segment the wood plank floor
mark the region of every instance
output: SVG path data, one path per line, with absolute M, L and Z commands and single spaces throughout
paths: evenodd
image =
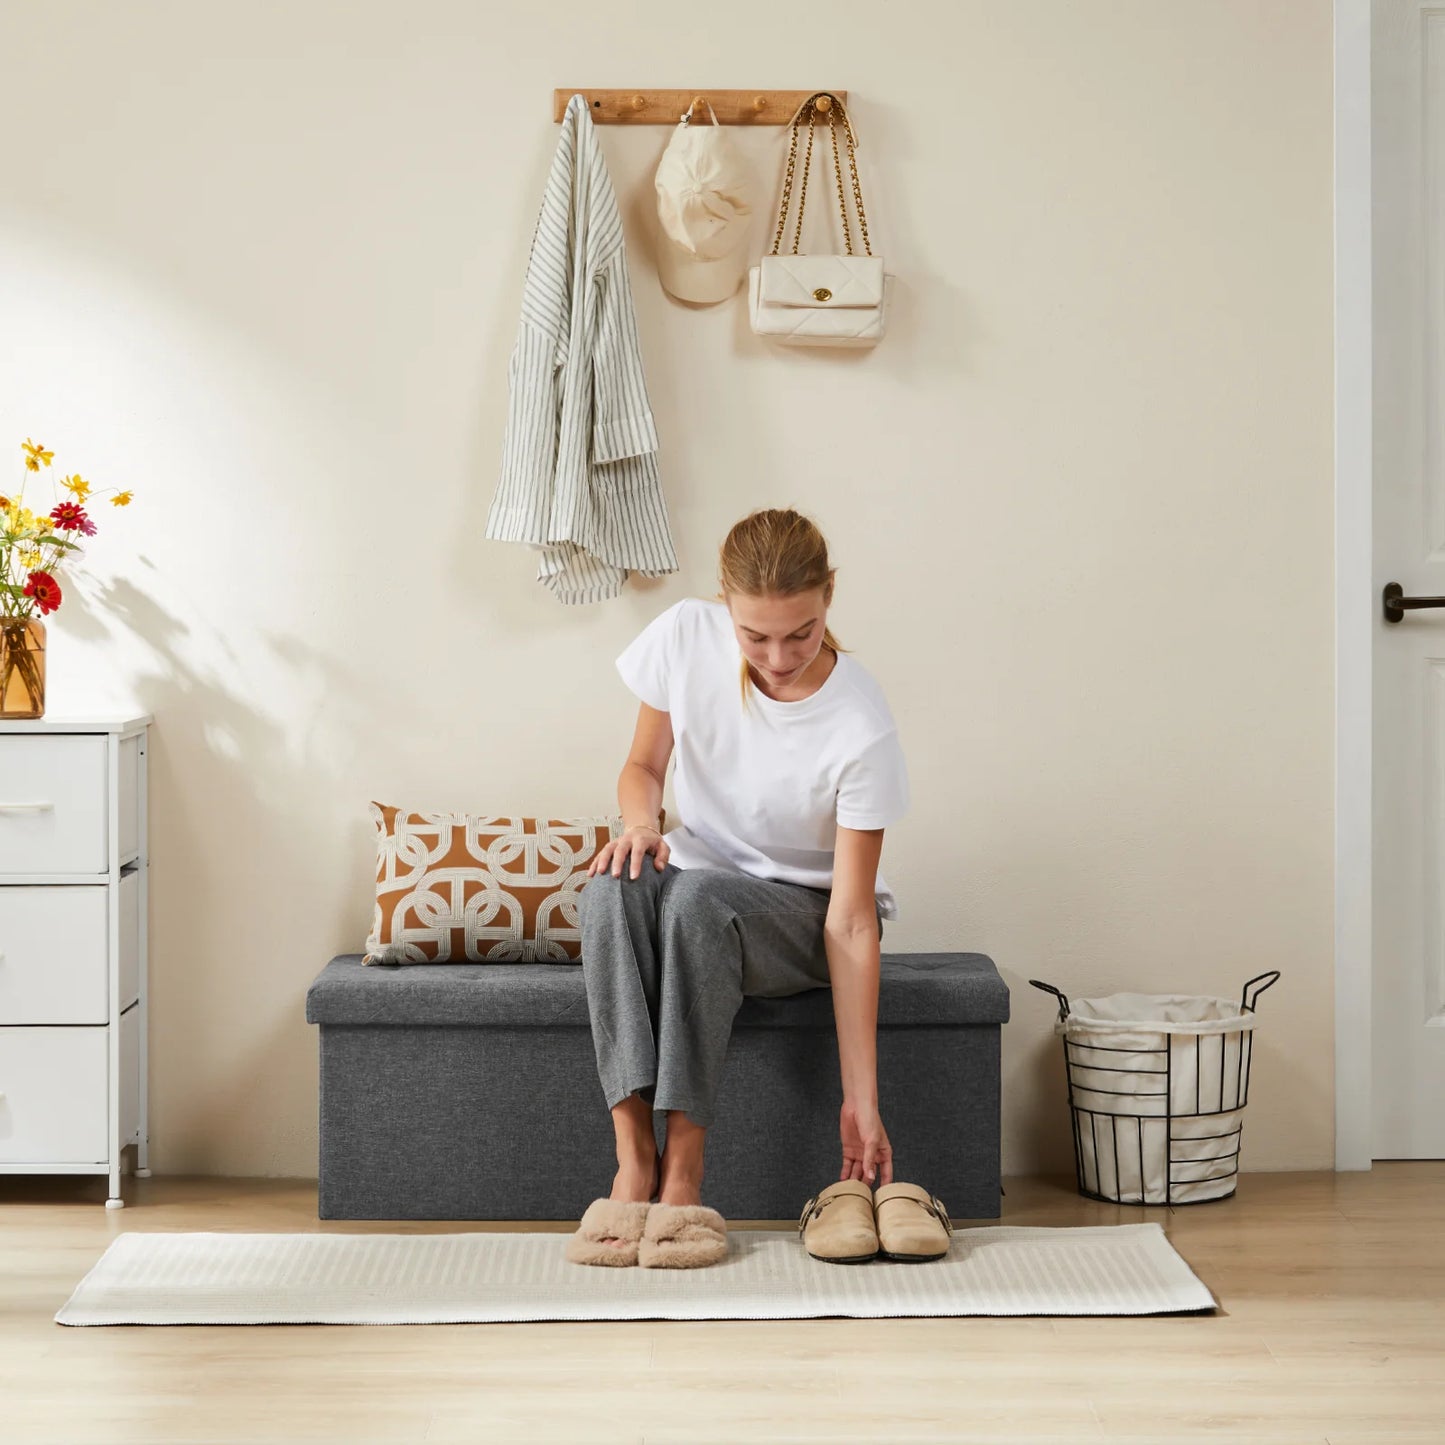
M 1245 1174 L 1234 1199 L 1170 1210 L 1109 1206 L 1078 1197 L 1072 1177 L 1008 1179 L 1001 1224 L 1055 1225 L 1157 1222 L 1224 1307 L 1216 1317 L 538 1323 L 408 1327 L 283 1326 L 62 1328 L 52 1317 L 116 1233 L 129 1230 L 455 1232 L 471 1227 L 569 1232 L 569 1225 L 318 1221 L 314 1182 L 207 1178 L 125 1178 L 126 1210 L 104 1211 L 104 1179 L 0 1177 L 0 1440 L 7 1445 L 108 1445 L 114 1442 L 344 1442 L 348 1445 L 458 1445 L 467 1442 L 867 1441 L 1249 1441 L 1264 1445 L 1393 1445 L 1445 1441 L 1445 1162 L 1378 1162 L 1370 1173 Z

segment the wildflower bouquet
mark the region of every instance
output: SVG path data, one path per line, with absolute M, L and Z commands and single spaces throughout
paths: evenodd
M 93 536 L 97 528 L 86 510 L 93 488 L 78 473 L 61 478 L 65 499 L 53 490 L 55 501 L 48 513 L 33 511 L 26 503 L 24 477 L 18 497 L 0 495 L 0 715 L 38 716 L 43 709 L 43 618 L 59 608 L 64 597 L 56 575 L 71 554 L 81 550 L 76 536 Z M 27 439 L 22 447 L 25 471 L 35 473 L 50 468 L 54 453 Z M 132 499 L 132 492 L 112 489 L 111 505 L 126 506 Z M 18 703 L 11 693 L 17 685 L 21 696 Z

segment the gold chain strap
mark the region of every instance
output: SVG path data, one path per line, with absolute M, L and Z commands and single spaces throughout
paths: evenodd
M 785 226 L 791 195 L 796 158 L 798 134 L 797 127 L 798 119 L 795 115 L 790 134 L 790 144 L 782 190 L 782 196 L 776 231 L 770 254 L 777 255 Z
M 808 141 L 804 156 L 800 185 L 800 201 L 793 241 L 793 254 L 797 254 L 800 241 L 802 222 L 806 199 L 814 139 L 814 130 L 815 114 L 810 105 L 809 116 Z
M 846 252 L 850 256 L 854 254 L 837 137 L 837 113 L 843 111 L 844 131 L 853 193 L 865 254 L 871 257 L 872 253 L 855 152 L 856 142 L 849 117 L 838 99 L 825 92 L 818 92 L 805 101 L 793 118 L 777 226 L 770 254 L 777 255 L 783 239 L 790 207 L 796 166 L 799 130 L 804 112 L 808 118 L 808 139 L 799 186 L 799 204 L 791 254 L 798 255 L 806 198 L 817 111 L 815 102 L 826 94 L 832 103 L 829 113 L 831 142 Z
M 855 139 L 850 123 L 845 111 L 844 116 L 848 155 L 854 199 L 866 256 L 872 255 L 867 222 L 861 190 L 855 152 Z M 841 174 L 839 178 L 840 198 L 841 205 Z
M 830 110 L 830 134 L 842 223 L 847 256 L 853 255 L 853 245 L 846 205 L 842 172 L 838 144 L 836 118 L 836 111 Z M 850 136 L 849 154 L 851 162 L 853 156 Z

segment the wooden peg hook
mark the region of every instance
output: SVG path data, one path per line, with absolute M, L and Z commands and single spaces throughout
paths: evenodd
M 832 101 L 830 96 L 826 95 L 822 95 L 816 100 L 815 105 L 816 110 L 821 114 L 827 114 L 831 111 Z
M 714 112 L 720 125 L 789 125 L 801 106 L 815 96 L 817 109 L 826 113 L 835 98 L 840 110 L 847 102 L 847 92 L 726 90 L 721 88 L 699 93 L 690 89 L 585 89 L 579 87 L 553 90 L 553 121 L 562 122 L 574 95 L 583 94 L 594 124 L 664 125 L 677 123 L 679 114 L 690 109 Z

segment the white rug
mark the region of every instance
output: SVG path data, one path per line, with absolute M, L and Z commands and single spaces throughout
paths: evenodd
M 1155 1222 L 1130 1225 L 1069 1228 L 991 1226 L 957 1230 L 945 1259 L 916 1265 L 875 1260 L 863 1265 L 830 1265 L 808 1257 L 794 1230 L 733 1230 L 727 1258 L 715 1266 L 690 1270 L 576 1265 L 564 1259 L 566 1234 L 477 1232 L 441 1234 L 126 1232 L 115 1239 L 54 1318 L 63 1325 L 180 1324 L 407 1324 L 616 1319 L 775 1319 L 832 1316 L 848 1317 L 1122 1315 L 1212 1311 L 1216 1303 Z

